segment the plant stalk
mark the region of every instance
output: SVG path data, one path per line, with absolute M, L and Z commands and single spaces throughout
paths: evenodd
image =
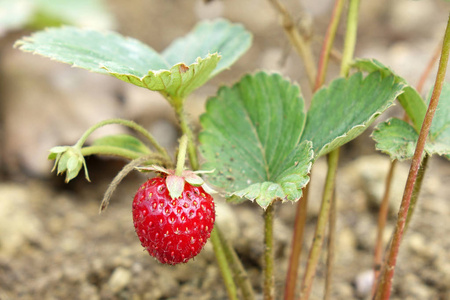
M 328 300 L 331 299 L 332 284 L 333 270 L 335 255 L 335 242 L 336 220 L 336 205 L 335 190 L 333 193 L 331 200 L 331 204 L 329 220 L 328 233 L 327 257 L 326 267 L 327 267 L 325 282 L 324 300 Z
M 177 176 L 181 176 L 184 169 L 186 157 L 186 153 L 188 141 L 187 135 L 183 135 L 180 140 L 179 145 L 179 149 L 178 154 L 176 167 L 175 174 Z
M 77 142 L 74 146 L 75 147 L 81 148 L 84 144 L 89 136 L 97 129 L 106 125 L 115 124 L 126 126 L 142 134 L 150 143 L 165 159 L 165 160 L 170 161 L 171 159 L 167 152 L 146 129 L 136 123 L 132 121 L 121 119 L 109 119 L 100 122 L 89 128 L 82 136 Z
M 295 290 L 298 273 L 298 268 L 302 249 L 304 229 L 306 222 L 308 199 L 310 182 L 303 190 L 303 195 L 302 197 L 297 205 L 292 242 L 292 246 L 291 253 L 288 265 L 288 270 L 286 278 L 284 298 L 286 300 L 293 300 L 295 296 Z M 324 83 L 330 55 L 335 36 L 342 12 L 344 0 L 336 0 L 324 40 L 319 60 L 318 70 L 313 89 L 314 92 L 318 90 Z
M 228 296 L 230 300 L 238 300 L 236 286 L 234 282 L 232 273 L 230 267 L 229 269 L 226 253 L 221 243 L 217 225 L 216 225 L 214 229 L 212 230 L 210 240 L 212 243 L 215 255 L 224 281 Z
M 216 226 L 216 230 L 223 248 L 225 255 L 233 273 L 236 281 L 242 293 L 243 300 L 254 300 L 255 298 L 253 289 L 251 283 L 247 274 L 239 258 L 228 240 L 224 237 L 222 232 Z
M 180 122 L 180 126 L 183 133 L 183 134 L 187 135 L 188 140 L 188 144 L 187 149 L 191 166 L 192 170 L 198 170 L 199 166 L 196 146 L 194 134 L 188 123 L 187 117 L 184 111 L 183 105 L 179 105 L 174 107 L 179 121 Z
M 378 217 L 377 233 L 374 252 L 374 262 L 373 266 L 374 270 L 374 279 L 372 289 L 372 294 L 375 294 L 378 279 L 382 263 L 383 251 L 383 236 L 387 218 L 389 206 L 389 199 L 391 187 L 397 160 L 393 160 L 390 165 L 385 184 L 385 189 L 382 201 L 380 205 Z
M 273 234 L 274 212 L 274 202 L 268 206 L 264 212 L 264 219 L 265 223 L 264 232 L 264 284 L 263 288 L 264 294 L 264 300 L 273 300 L 275 294 L 274 271 L 274 247 Z
M 318 65 L 318 70 L 316 80 L 315 79 L 314 91 L 318 90 L 324 83 L 330 55 L 335 37 L 345 1 L 343 0 L 336 0 L 334 6 L 329 24 L 326 33 L 322 47 Z
M 288 268 L 286 279 L 285 287 L 284 300 L 293 300 L 295 296 L 295 290 L 297 279 L 298 273 L 298 269 L 303 242 L 304 232 L 306 222 L 308 199 L 309 189 L 310 183 L 303 190 L 303 195 L 297 204 L 293 235 L 292 239 L 292 243 L 291 254 L 289 259 Z
M 314 56 L 313 56 L 309 41 L 306 40 L 301 34 L 298 29 L 295 25 L 293 20 L 287 9 L 284 6 L 279 0 L 268 0 L 278 12 L 281 15 L 283 28 L 291 44 L 297 52 L 302 58 L 308 79 L 311 86 L 313 86 L 316 75 L 316 67 L 314 63 Z
M 375 299 L 380 300 L 387 300 L 390 296 L 392 283 L 395 270 L 396 262 L 400 245 L 403 235 L 414 187 L 421 162 L 422 156 L 425 146 L 426 141 L 439 100 L 440 95 L 445 78 L 450 49 L 450 16 L 449 16 L 443 42 L 440 61 L 433 91 L 430 101 L 420 133 L 415 152 L 412 161 L 400 208 L 398 214 L 397 222 L 388 256 L 386 265 L 384 268 L 379 287 L 376 294 Z
M 311 291 L 312 285 L 316 272 L 324 239 L 329 216 L 332 199 L 339 156 L 339 147 L 328 154 L 328 169 L 324 189 L 323 197 L 317 222 L 313 242 L 309 254 L 306 268 L 302 283 L 300 295 L 300 299 L 304 300 L 308 299 Z

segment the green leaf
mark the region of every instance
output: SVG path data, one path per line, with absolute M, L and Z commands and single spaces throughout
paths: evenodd
M 444 82 L 441 93 L 439 101 L 433 120 L 428 138 L 428 144 L 429 150 L 431 154 L 436 154 L 444 156 L 450 160 L 450 83 Z M 431 91 L 428 100 L 428 104 L 431 97 Z
M 102 137 L 95 140 L 91 145 L 98 146 L 111 146 L 124 149 L 143 154 L 150 154 L 151 152 L 149 148 L 140 140 L 133 136 L 126 134 L 118 134 L 116 135 L 111 135 Z
M 355 138 L 365 130 L 375 119 L 379 115 L 392 105 L 396 97 L 402 92 L 403 84 L 395 82 L 395 78 L 392 76 L 382 77 L 380 72 L 374 72 L 363 78 L 362 73 L 356 73 L 347 79 L 343 78 L 336 79 L 327 87 L 321 89 L 314 94 L 307 116 L 305 128 L 301 140 L 304 141 L 312 141 L 314 151 L 316 158 L 325 154 Z
M 404 121 L 396 118 L 392 118 L 377 125 L 372 133 L 372 137 L 376 143 L 376 149 L 390 155 L 392 160 L 396 159 L 402 161 L 413 157 L 418 138 L 418 134 L 413 127 Z
M 401 120 L 394 118 L 378 125 L 373 132 L 372 136 L 376 143 L 376 148 L 381 151 L 390 155 L 391 159 L 405 160 L 413 157 L 419 135 L 411 125 Z M 425 147 L 425 150 L 429 155 L 436 154 L 443 156 L 450 160 L 450 84 L 446 82 L 443 86 L 438 106 L 435 114 L 433 120 Z
M 54 28 L 36 33 L 17 42 L 16 46 L 20 49 L 38 54 L 94 72 L 109 74 L 127 82 L 156 91 L 160 91 L 166 98 L 183 99 L 193 91 L 219 72 L 228 67 L 242 55 L 248 48 L 251 42 L 251 35 L 241 26 L 232 24 L 224 20 L 220 20 L 213 22 L 203 22 L 184 38 L 176 41 L 161 55 L 148 46 L 133 38 L 127 38 L 113 32 L 101 32 L 71 27 Z M 216 70 L 222 54 L 224 60 Z
M 168 48 L 164 50 L 162 54 L 166 61 L 171 65 L 183 62 L 188 65 L 194 63 L 198 57 L 205 57 L 210 53 L 219 53 L 222 58 L 210 76 L 214 76 L 233 64 L 241 55 L 247 51 L 251 44 L 252 40 L 252 36 L 243 26 L 238 24 L 234 25 L 225 20 L 219 20 L 214 22 L 206 21 L 196 26 L 191 33 L 184 37 L 175 40 Z
M 300 91 L 299 87 L 282 78 L 279 74 L 269 74 L 261 72 L 253 75 L 244 76 L 239 82 L 232 87 L 222 87 L 216 96 L 208 100 L 206 108 L 206 113 L 201 116 L 201 122 L 203 129 L 199 136 L 201 151 L 208 162 L 201 168 L 206 169 L 215 169 L 214 174 L 208 176 L 210 183 L 225 190 L 228 196 L 234 195 L 256 201 L 261 207 L 265 208 L 274 200 L 278 198 L 291 201 L 297 201 L 301 196 L 301 188 L 307 184 L 313 155 L 310 142 L 299 143 L 305 120 L 304 101 L 300 96 Z
M 426 104 L 420 95 L 412 86 L 408 85 L 406 81 L 401 77 L 397 75 L 389 68 L 385 66 L 380 62 L 374 59 L 358 59 L 354 64 L 355 67 L 359 69 L 370 73 L 375 71 L 379 71 L 385 76 L 394 76 L 396 83 L 401 83 L 405 85 L 404 89 L 402 94 L 398 96 L 398 99 L 413 124 L 413 126 L 417 132 L 419 132 L 423 122 L 427 108 Z

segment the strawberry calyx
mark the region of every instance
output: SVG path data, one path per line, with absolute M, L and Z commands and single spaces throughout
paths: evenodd
M 135 168 L 142 172 L 146 172 L 153 171 L 162 174 L 166 179 L 166 185 L 169 192 L 170 197 L 173 199 L 180 198 L 184 190 L 185 184 L 186 182 L 193 186 L 201 186 L 206 192 L 210 194 L 216 192 L 204 182 L 203 178 L 196 174 L 212 173 L 214 170 L 209 171 L 201 170 L 196 171 L 188 170 L 183 170 L 180 175 L 176 175 L 176 170 L 163 168 L 164 167 L 154 165 L 147 167 L 141 167 Z

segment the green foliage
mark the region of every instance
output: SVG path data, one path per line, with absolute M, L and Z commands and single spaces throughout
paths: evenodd
M 297 201 L 301 196 L 301 188 L 305 186 L 309 180 L 308 175 L 311 165 L 313 155 L 309 141 L 298 145 L 305 121 L 304 102 L 299 93 L 299 87 L 290 83 L 277 74 L 271 75 L 261 72 L 256 74 L 244 76 L 240 81 L 231 88 L 222 87 L 216 96 L 208 100 L 205 114 L 201 116 L 201 123 L 204 129 L 199 136 L 201 144 L 200 148 L 207 162 L 202 169 L 216 169 L 215 173 L 208 177 L 211 184 L 224 189 L 229 194 L 255 201 L 265 209 L 274 200 L 278 198 L 291 201 Z
M 307 116 L 305 128 L 302 136 L 301 141 L 312 141 L 314 151 L 316 158 L 330 152 L 355 138 L 365 130 L 375 119 L 379 115 L 392 105 L 396 97 L 401 93 L 404 86 L 402 83 L 397 83 L 393 76 L 381 76 L 380 72 L 373 72 L 364 79 L 361 73 L 356 73 L 347 79 L 343 78 L 336 79 L 327 87 L 321 89 L 314 94 Z
M 184 98 L 215 75 L 227 68 L 239 58 L 248 48 L 251 42 L 251 35 L 240 25 L 234 25 L 224 20 L 218 20 L 213 22 L 204 22 L 200 24 L 187 36 L 176 41 L 161 54 L 136 39 L 124 37 L 116 33 L 107 33 L 70 27 L 54 28 L 36 33 L 17 42 L 16 46 L 20 49 L 38 54 L 94 72 L 110 74 L 124 81 L 162 93 L 170 101 L 177 101 Z M 222 62 L 218 64 L 222 56 Z
M 398 96 L 398 99 L 403 108 L 412 122 L 413 126 L 417 132 L 419 132 L 425 116 L 426 110 L 426 105 L 419 93 L 411 86 L 401 77 L 397 75 L 389 68 L 385 66 L 380 62 L 374 59 L 358 59 L 353 66 L 363 71 L 370 72 L 379 71 L 385 76 L 394 76 L 396 83 L 401 83 L 405 85 L 404 89 L 402 94 Z

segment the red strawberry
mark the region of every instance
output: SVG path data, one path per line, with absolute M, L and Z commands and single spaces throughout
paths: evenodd
M 157 258 L 161 263 L 174 265 L 182 262 L 184 263 L 199 253 L 210 236 L 215 220 L 215 209 L 212 197 L 200 186 L 191 185 L 185 176 L 175 176 L 172 171 L 164 170 L 170 176 L 158 177 L 150 179 L 142 185 L 137 192 L 134 199 L 132 209 L 135 229 L 143 247 L 153 256 Z M 193 177 L 201 178 L 189 171 L 184 171 L 188 173 L 187 177 Z M 161 167 L 156 170 L 161 171 Z

